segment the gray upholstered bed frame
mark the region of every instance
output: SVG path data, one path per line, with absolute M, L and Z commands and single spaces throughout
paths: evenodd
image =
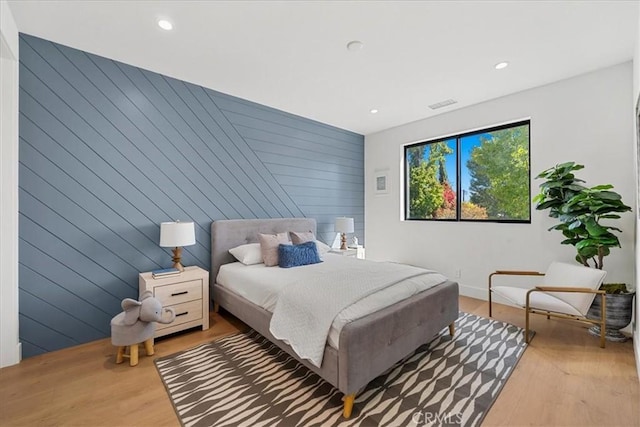
M 342 329 L 339 339 L 339 351 L 326 345 L 322 366 L 318 368 L 297 356 L 290 346 L 274 338 L 269 331 L 271 313 L 223 287 L 218 286 L 215 282 L 220 266 L 236 260 L 229 254 L 228 249 L 244 244 L 257 242 L 257 233 L 274 233 L 292 231 L 304 232 L 308 231 L 317 232 L 315 219 L 301 218 L 286 218 L 282 219 L 222 220 L 213 222 L 211 226 L 211 293 L 215 306 L 221 306 L 284 350 L 345 394 L 344 416 L 349 418 L 355 395 L 371 381 L 422 345 L 428 342 L 446 326 L 453 335 L 453 322 L 458 318 L 458 283 L 448 281 L 426 291 L 348 324 Z

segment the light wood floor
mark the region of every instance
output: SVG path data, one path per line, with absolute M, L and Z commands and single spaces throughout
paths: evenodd
M 484 421 L 483 426 L 640 426 L 640 395 L 632 344 L 607 343 L 607 349 L 599 349 L 597 339 L 587 334 L 583 325 L 569 321 L 549 320 L 542 316 L 533 316 L 532 326 L 537 333 Z M 26 425 L 31 426 L 175 426 L 179 423 L 151 358 L 141 356 L 139 366 L 129 367 L 126 360 L 122 365 L 115 365 L 115 349 L 107 339 L 27 359 L 18 365 L 0 370 L 0 426 Z M 211 328 L 207 331 L 193 331 L 156 342 L 156 357 L 170 354 L 236 331 L 245 326 L 227 314 L 211 314 Z M 495 304 L 494 318 L 523 326 L 524 316 L 521 310 Z M 460 297 L 460 310 L 488 317 L 488 304 L 483 301 Z

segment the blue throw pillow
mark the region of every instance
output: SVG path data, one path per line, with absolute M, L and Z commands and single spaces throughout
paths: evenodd
M 310 241 L 296 245 L 289 245 L 279 244 L 278 251 L 279 267 L 284 268 L 289 268 L 293 267 L 313 264 L 322 262 L 318 253 L 316 245 L 314 241 Z

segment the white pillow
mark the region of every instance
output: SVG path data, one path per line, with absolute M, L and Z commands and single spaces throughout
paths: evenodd
M 324 243 L 318 240 L 315 240 L 316 246 L 318 250 L 318 253 L 321 255 L 328 253 L 331 249 L 331 247 Z
M 228 250 L 237 260 L 246 265 L 259 264 L 263 262 L 261 248 L 260 243 L 248 243 Z

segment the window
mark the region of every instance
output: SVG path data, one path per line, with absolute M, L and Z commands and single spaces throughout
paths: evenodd
M 405 220 L 435 220 L 513 222 L 530 222 L 530 158 L 529 154 L 530 138 L 530 121 L 525 121 L 435 140 L 405 146 Z

